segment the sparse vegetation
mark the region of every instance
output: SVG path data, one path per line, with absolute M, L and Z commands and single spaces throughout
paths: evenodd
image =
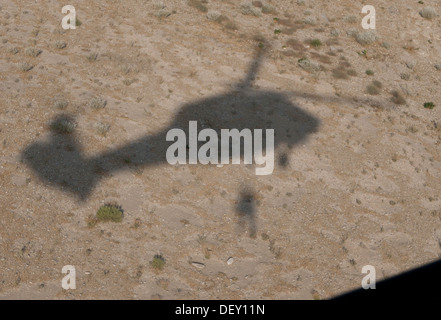
M 90 228 L 93 228 L 98 222 L 98 221 L 97 217 L 93 215 L 89 215 L 86 219 L 87 226 Z
M 406 67 L 412 70 L 414 69 L 415 65 L 415 63 L 413 62 L 406 62 Z
M 276 14 L 277 12 L 275 8 L 276 7 L 274 7 L 270 5 L 263 5 L 262 9 L 262 13 L 267 14 Z
M 220 12 L 214 11 L 209 11 L 207 14 L 207 19 L 211 21 L 218 22 L 221 20 L 222 20 L 222 14 Z
M 359 33 L 358 29 L 354 28 L 351 28 L 347 30 L 346 33 L 348 36 L 353 37 L 357 36 L 358 32 Z
M 55 46 L 58 49 L 64 49 L 67 45 L 68 44 L 64 41 L 60 40 L 61 41 L 56 41 Z
M 367 50 L 363 50 L 361 51 L 356 53 L 360 56 L 362 56 L 366 58 L 367 56 Z
M 27 62 L 23 62 L 25 63 L 21 63 L 19 66 L 20 68 L 23 72 L 27 72 L 31 70 L 32 68 L 33 70 L 33 65 L 27 63 Z
M 386 2 L 377 1 L 249 0 L 168 1 L 162 0 L 72 2 L 86 25 L 75 30 L 63 29 L 61 8 L 69 1 L 6 1 L 0 3 L 1 82 L 0 114 L 1 183 L 5 250 L 0 255 L 2 293 L 4 297 L 37 295 L 52 298 L 109 298 L 159 299 L 214 298 L 218 299 L 293 298 L 326 299 L 360 285 L 362 265 L 377 263 L 377 277 L 384 278 L 405 271 L 407 265 L 441 255 L 441 229 L 434 230 L 441 221 L 441 187 L 439 173 L 441 134 L 441 66 L 440 43 L 441 2 L 425 0 Z M 360 23 L 368 18 L 361 8 L 369 3 L 376 7 L 378 40 L 369 45 L 360 44 L 356 36 L 366 31 Z M 79 290 L 60 289 L 62 265 L 75 264 Z M 265 178 L 256 177 L 266 164 L 259 165 L 257 158 L 265 156 L 272 174 Z M 97 214 L 105 203 L 117 200 L 115 214 Z M 438 14 L 429 21 L 418 13 L 429 4 Z M 258 16 L 241 14 L 241 5 L 248 3 Z M 165 136 L 173 127 L 179 141 L 167 142 Z M 276 8 L 277 14 L 264 14 L 261 9 L 268 4 Z M 205 134 L 211 143 L 191 141 Z M 45 270 L 47 274 L 33 274 L 33 266 Z M 235 157 L 235 133 L 240 149 Z M 57 289 L 51 290 L 55 273 Z M 62 241 L 64 253 L 55 245 Z M 230 129 L 230 138 L 220 139 Z M 262 136 L 262 147 L 254 144 Z M 56 41 L 66 42 L 59 50 Z M 188 165 L 171 165 L 174 160 Z
M 413 133 L 414 134 L 418 132 L 418 130 L 415 126 L 411 126 L 407 128 L 406 131 L 407 132 Z
M 25 51 L 25 53 L 27 56 L 36 57 L 41 54 L 42 51 L 40 49 L 32 48 L 27 48 Z
M 88 106 L 93 109 L 98 110 L 98 109 L 102 109 L 107 105 L 107 101 L 104 99 L 100 97 L 94 97 L 96 98 L 92 98 L 88 103 Z
M 348 23 L 352 23 L 352 24 L 357 22 L 358 21 L 358 17 L 354 15 L 348 15 L 350 16 L 345 16 L 344 15 L 343 20 Z
M 103 136 L 107 136 L 106 135 L 110 129 L 110 125 L 106 123 L 99 122 L 95 124 L 95 128 L 97 132 L 98 133 Z
M 298 65 L 303 69 L 309 72 L 316 72 L 322 70 L 321 66 L 317 63 L 309 60 L 310 59 L 304 58 L 302 58 L 298 60 Z
M 406 100 L 401 93 L 395 90 L 391 92 L 392 96 L 392 102 L 399 105 L 403 105 L 406 104 Z
M 60 134 L 69 134 L 73 132 L 76 127 L 76 123 L 72 120 L 63 118 L 64 119 L 59 119 L 51 123 L 50 127 L 52 131 L 53 131 Z
M 77 26 L 77 27 L 82 25 L 82 23 L 76 16 L 75 22 L 75 26 Z M 71 19 L 67 20 L 67 24 L 70 24 L 70 20 Z
M 303 21 L 305 24 L 310 25 L 316 25 L 317 23 L 317 22 L 316 18 L 311 16 L 312 17 L 306 17 Z
M 98 54 L 96 53 L 92 53 L 88 55 L 87 58 L 89 62 L 93 62 L 97 60 L 98 56 Z
M 189 0 L 188 3 L 188 5 L 195 8 L 201 12 L 205 12 L 204 13 L 208 11 L 208 9 L 205 4 L 208 1 L 194 0 Z
M 228 19 L 224 25 L 225 28 L 229 30 L 233 30 L 233 31 L 238 29 L 238 28 L 235 22 L 233 21 Z
M 131 79 L 125 79 L 123 80 L 123 84 L 126 84 L 124 85 L 129 86 L 133 83 L 137 81 L 138 80 L 133 78 Z
M 424 18 L 429 19 L 433 19 L 437 15 L 435 10 L 431 7 L 429 6 L 424 8 L 420 11 L 420 15 Z
M 124 64 L 120 66 L 120 69 L 123 74 L 126 75 L 132 72 L 134 73 L 138 73 L 139 71 L 139 69 L 137 67 L 130 64 Z
M 322 42 L 318 39 L 313 39 L 310 41 L 310 45 L 313 47 L 318 47 L 322 46 Z
M 160 19 L 169 17 L 173 12 L 169 10 L 165 7 L 163 7 L 161 6 L 158 11 L 157 11 L 153 14 L 158 18 Z
M 165 266 L 166 262 L 164 258 L 160 255 L 156 254 L 153 259 L 150 263 L 151 267 L 157 270 L 162 270 Z
M 364 31 L 366 32 L 361 32 L 357 33 L 355 37 L 357 42 L 363 45 L 369 45 L 377 41 L 378 39 L 377 34 L 372 31 Z
M 262 11 L 258 9 L 253 7 L 249 4 L 243 4 L 242 6 L 241 4 L 240 10 L 243 15 L 251 15 L 257 17 L 261 16 Z
M 376 80 L 373 80 L 367 87 L 367 93 L 371 95 L 376 95 L 380 94 L 382 87 L 382 83 Z
M 68 102 L 64 100 L 56 100 L 54 104 L 54 108 L 61 110 L 67 109 L 65 108 L 68 106 Z
M 372 84 L 379 89 L 382 89 L 383 86 L 381 82 L 377 80 L 373 80 L 375 81 L 372 81 Z
M 339 35 L 339 33 L 337 29 L 332 29 L 330 32 L 331 36 L 336 37 L 340 36 Z
M 410 79 L 410 75 L 407 73 L 401 73 L 400 76 L 401 79 L 408 81 Z
M 96 214 L 96 218 L 100 221 L 106 222 L 108 221 L 117 222 L 121 222 L 123 218 L 123 212 L 122 207 L 115 203 L 107 203 L 105 204 L 99 208 Z
M 142 221 L 138 218 L 136 218 L 134 224 L 133 223 L 133 228 L 137 229 L 142 225 Z
M 261 8 L 263 5 L 264 4 L 260 1 L 252 1 L 252 5 L 256 7 Z
M 345 70 L 344 69 L 336 68 L 332 70 L 332 76 L 337 79 L 343 79 L 341 80 L 349 79 L 349 77 Z
M 435 106 L 436 105 L 432 102 L 425 102 L 424 104 L 424 108 L 431 109 L 433 109 Z
M 12 47 L 14 48 L 10 48 L 9 51 L 10 53 L 15 55 L 16 54 L 20 51 L 19 50 L 17 47 Z

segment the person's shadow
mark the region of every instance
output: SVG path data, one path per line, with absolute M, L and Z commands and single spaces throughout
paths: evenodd
M 146 136 L 131 142 L 115 150 L 110 150 L 87 158 L 82 151 L 82 146 L 77 143 L 74 132 L 70 134 L 61 134 L 52 132 L 48 142 L 35 142 L 25 148 L 22 152 L 22 159 L 35 173 L 43 182 L 69 192 L 77 196 L 82 200 L 86 200 L 97 183 L 108 174 L 125 168 L 136 166 L 169 165 L 166 159 L 166 150 L 173 142 L 166 142 L 167 132 L 171 129 L 181 128 L 188 135 L 189 121 L 197 121 L 198 129 L 212 128 L 219 134 L 221 129 L 263 129 L 274 129 L 274 147 L 276 158 L 277 168 L 286 167 L 289 161 L 288 154 L 289 149 L 303 140 L 311 133 L 317 130 L 320 121 L 291 102 L 285 93 L 267 90 L 256 90 L 252 88 L 252 83 L 261 63 L 263 52 L 258 50 L 243 81 L 237 84 L 231 91 L 189 103 L 183 105 L 168 126 L 155 134 Z M 69 115 L 62 115 L 53 120 L 53 124 L 70 119 Z

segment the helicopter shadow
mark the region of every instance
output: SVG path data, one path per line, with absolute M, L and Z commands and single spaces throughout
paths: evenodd
M 32 143 L 22 151 L 22 159 L 43 182 L 79 197 L 82 200 L 86 200 L 100 180 L 114 172 L 136 166 L 142 167 L 167 164 L 166 153 L 167 149 L 172 143 L 165 140 L 170 129 L 182 129 L 188 137 L 189 121 L 196 121 L 200 129 L 211 128 L 219 134 L 221 129 L 264 129 L 274 129 L 274 148 L 280 169 L 286 167 L 289 162 L 289 150 L 302 141 L 306 139 L 308 135 L 318 130 L 320 121 L 316 118 L 293 103 L 286 93 L 269 90 L 256 90 L 251 87 L 260 66 L 263 55 L 263 50 L 257 50 L 256 54 L 244 79 L 235 85 L 231 91 L 202 99 L 182 105 L 170 124 L 155 134 L 147 135 L 117 148 L 103 152 L 91 157 L 86 156 L 81 145 L 77 143 L 76 133 L 66 134 L 51 132 L 49 139 L 43 142 L 39 141 Z M 60 115 L 52 121 L 52 124 L 74 120 L 68 115 Z M 243 148 L 241 148 L 241 157 L 243 157 Z

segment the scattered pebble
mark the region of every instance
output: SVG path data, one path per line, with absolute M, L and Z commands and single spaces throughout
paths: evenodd
M 194 262 L 196 261 L 192 262 L 192 265 L 197 268 L 202 269 L 205 267 L 205 264 L 198 262 Z

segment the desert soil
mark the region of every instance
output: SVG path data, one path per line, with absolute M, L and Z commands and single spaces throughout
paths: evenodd
M 436 1 L 331 1 L 278 1 L 248 2 L 211 0 L 207 2 L 127 0 L 121 1 L 36 1 L 1 0 L 0 11 L 0 299 L 327 299 L 361 286 L 363 265 L 375 266 L 378 281 L 439 259 L 441 254 L 441 70 L 441 4 Z M 184 106 L 226 93 L 232 102 L 258 50 L 264 54 L 250 90 L 281 96 L 317 123 L 317 129 L 302 133 L 304 137 L 287 151 L 285 166 L 277 163 L 272 175 L 256 176 L 252 165 L 171 165 L 163 161 L 146 166 L 125 158 L 120 170 L 96 172 L 100 178 L 83 197 L 63 185 L 44 178 L 23 155 L 28 146 L 59 142 L 45 155 L 44 170 L 51 171 L 59 153 L 69 153 L 68 141 L 88 159 L 166 129 Z M 368 45 L 357 42 L 357 34 L 363 33 L 361 8 L 367 3 L 376 7 L 376 40 Z M 114 200 L 125 210 L 122 222 L 90 222 L 100 206 Z M 74 4 L 80 25 L 74 30 L 64 30 L 61 25 L 63 5 Z M 61 115 L 72 118 L 76 125 L 71 134 L 52 133 L 50 123 Z M 76 290 L 65 290 L 61 287 L 62 269 L 66 264 L 76 267 Z M 438 15 L 429 20 L 418 14 L 426 5 L 434 8 Z M 158 254 L 166 261 L 163 269 L 154 268 L 150 261 Z M 106 101 L 105 108 L 94 109 L 89 102 L 98 97 Z M 251 213 L 240 213 L 240 205 L 250 206 Z M 425 102 L 434 102 L 434 109 L 423 107 Z M 312 46 L 310 40 L 319 39 L 322 45 Z M 107 133 L 97 130 L 98 124 L 109 129 Z M 256 113 L 262 108 L 256 100 Z

